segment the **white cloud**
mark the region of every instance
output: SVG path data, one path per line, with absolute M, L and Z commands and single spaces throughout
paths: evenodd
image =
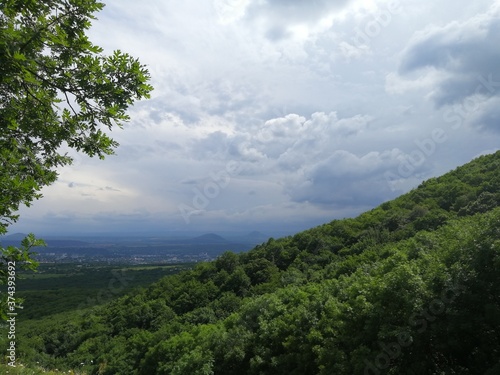
M 388 94 L 395 95 L 402 94 L 410 91 L 423 90 L 431 91 L 445 79 L 443 73 L 431 68 L 428 68 L 418 73 L 420 73 L 417 78 L 406 78 L 394 72 L 387 74 L 385 82 L 386 90 Z
M 246 9 L 250 3 L 250 0 L 215 0 L 214 5 L 215 11 L 218 19 L 222 24 L 226 24 L 238 21 L 240 19 L 245 15 Z
M 323 28 L 331 23 L 332 14 L 334 14 L 349 4 L 350 0 L 329 1 L 321 0 L 306 1 L 298 0 L 283 1 L 279 0 L 269 0 L 264 2 L 254 2 L 249 4 L 246 13 L 246 17 L 263 32 L 266 38 L 272 41 L 278 41 L 292 37 L 297 38 L 301 40 L 307 37 L 311 31 L 313 32 Z

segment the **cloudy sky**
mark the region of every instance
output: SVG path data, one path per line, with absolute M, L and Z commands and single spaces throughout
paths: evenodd
M 91 39 L 108 53 L 116 49 L 131 53 L 149 67 L 155 89 L 150 100 L 137 103 L 130 111 L 132 120 L 124 129 L 112 132 L 121 145 L 115 155 L 102 161 L 76 155 L 74 164 L 61 170 L 58 182 L 43 190 L 44 198 L 21 212 L 21 219 L 10 231 L 57 233 L 206 231 L 262 231 L 269 234 L 297 231 L 339 218 L 351 217 L 410 190 L 429 177 L 441 175 L 479 155 L 497 150 L 500 136 L 500 3 L 489 0 L 397 1 L 361 0 L 147 0 L 109 0 L 91 30 Z

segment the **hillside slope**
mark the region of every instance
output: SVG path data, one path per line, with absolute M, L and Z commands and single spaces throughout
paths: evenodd
M 20 357 L 24 363 L 39 363 L 48 368 L 79 368 L 94 374 L 369 374 L 500 374 L 500 201 L 500 152 L 477 159 L 441 177 L 428 180 L 412 191 L 353 219 L 338 220 L 283 239 L 269 241 L 244 254 L 225 253 L 214 262 L 200 264 L 193 270 L 163 279 L 147 288 L 96 309 L 57 318 L 51 317 L 21 326 Z

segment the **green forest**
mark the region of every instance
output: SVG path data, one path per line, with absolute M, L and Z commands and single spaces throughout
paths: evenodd
M 93 265 L 89 264 L 85 266 L 77 263 L 41 263 L 38 267 L 36 273 L 23 273 L 18 281 L 18 290 L 15 294 L 23 300 L 23 308 L 18 311 L 19 319 L 38 319 L 44 316 L 93 306 L 105 303 L 138 287 L 146 286 L 166 275 L 173 274 L 185 269 L 191 268 L 193 264 L 145 265 Z
M 357 217 L 334 221 L 285 238 L 271 239 L 246 253 L 226 252 L 215 261 L 200 263 L 191 269 L 167 276 L 148 286 L 134 291 L 105 304 L 19 322 L 18 343 L 19 362 L 27 366 L 89 374 L 166 374 L 170 375 L 247 374 L 419 374 L 500 374 L 500 152 L 479 158 L 440 177 L 429 179 L 416 188 Z

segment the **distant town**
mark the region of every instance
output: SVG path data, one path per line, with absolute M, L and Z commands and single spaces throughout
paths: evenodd
M 213 233 L 192 237 L 132 237 L 128 238 L 116 237 L 94 236 L 69 238 L 57 237 L 44 238 L 48 246 L 34 248 L 35 258 L 39 263 L 70 263 L 93 264 L 153 264 L 176 263 L 188 263 L 213 260 L 226 251 L 240 252 L 249 250 L 259 244 L 267 241 L 268 237 L 260 232 L 252 232 L 248 234 L 232 237 L 228 239 Z M 21 240 L 27 235 L 20 233 L 0 237 L 1 246 L 19 246 Z

